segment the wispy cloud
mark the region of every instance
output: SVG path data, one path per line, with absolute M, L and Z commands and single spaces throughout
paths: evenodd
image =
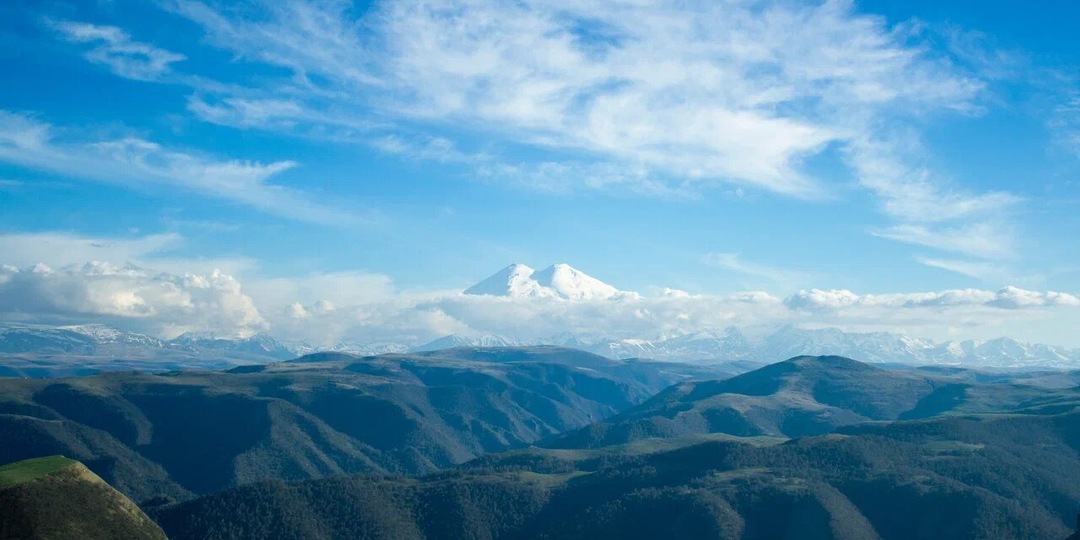
M 921 263 L 973 277 L 973 271 L 978 267 L 987 271 L 992 264 L 998 270 L 979 272 L 981 280 L 1000 272 L 1000 265 L 1017 255 L 1018 244 L 1010 212 L 1024 200 L 1014 194 L 998 191 L 979 193 L 960 188 L 922 164 L 929 154 L 922 146 L 916 135 L 892 133 L 883 138 L 858 140 L 847 148 L 845 154 L 861 185 L 878 196 L 882 212 L 893 224 L 870 232 L 874 235 L 955 256 L 970 257 L 968 261 L 955 261 L 951 264 L 932 264 L 930 258 L 918 258 Z
M 864 115 L 885 106 L 966 110 L 982 84 L 908 42 L 911 34 L 888 28 L 882 19 L 859 15 L 846 2 L 829 2 L 821 6 L 774 5 L 764 8 L 739 4 L 560 3 L 436 2 L 382 4 L 363 20 L 350 19 L 345 7 L 295 0 L 263 4 L 250 19 L 187 0 L 174 3 L 172 9 L 204 26 L 210 43 L 232 50 L 243 59 L 291 68 L 295 78 L 285 85 L 302 93 L 305 104 L 348 101 L 367 103 L 370 115 L 457 124 L 529 144 L 588 150 L 598 157 L 650 170 L 649 181 L 728 181 L 799 197 L 821 197 L 829 190 L 802 170 L 801 160 L 853 137 L 851 114 Z M 204 115 L 221 119 L 221 110 L 197 107 Z
M 922 257 L 915 259 L 924 265 L 949 271 L 984 281 L 999 281 L 1003 280 L 1007 277 L 999 265 L 991 263 L 962 260 Z
M 1073 89 L 1062 98 L 1062 102 L 1055 110 L 1055 114 L 1048 122 L 1051 129 L 1058 134 L 1058 138 L 1062 146 L 1076 157 L 1080 159 L 1080 90 Z M 1074 80 L 1073 85 L 1078 86 Z
M 463 151 L 451 140 L 444 137 L 427 136 L 419 137 L 409 137 L 401 135 L 388 135 L 370 140 L 370 145 L 379 150 L 391 154 L 395 154 L 411 159 L 449 163 L 461 163 L 478 164 L 491 161 L 492 157 L 485 153 L 480 152 L 474 153 Z
M 184 55 L 159 48 L 150 44 L 134 41 L 125 31 L 113 26 L 101 26 L 82 22 L 68 21 L 49 21 L 49 25 L 70 42 L 89 45 L 91 47 L 84 55 L 91 62 L 106 65 L 117 75 L 128 78 L 147 81 L 157 80 L 170 70 L 170 65 L 187 59 Z
M 174 273 L 183 274 L 187 273 L 204 274 L 217 270 L 236 275 L 255 269 L 257 265 L 253 260 L 235 256 L 188 258 L 175 256 L 175 251 L 184 247 L 185 239 L 177 233 L 164 233 L 125 237 L 80 235 L 68 232 L 47 231 L 43 232 L 13 232 L 0 234 L 0 264 L 25 268 L 40 263 L 56 268 L 82 265 L 88 262 L 102 261 L 121 266 L 133 265 L 138 267 L 165 268 Z
M 952 226 L 933 226 L 925 224 L 902 224 L 874 232 L 878 236 L 902 242 L 944 251 L 985 259 L 1005 259 L 1014 253 L 1012 234 L 1001 225 L 990 221 L 986 221 Z
M 298 165 L 291 161 L 281 161 L 265 164 L 250 161 L 222 160 L 168 148 L 153 142 L 137 138 L 127 138 L 93 141 L 62 141 L 53 135 L 55 127 L 26 114 L 0 111 L 0 161 L 34 169 L 81 179 L 133 185 L 160 184 L 188 190 L 250 206 L 287 218 L 325 224 L 354 224 L 361 221 L 361 216 L 315 201 L 303 192 L 270 183 L 272 178 Z
M 715 253 L 704 256 L 702 260 L 706 264 L 743 276 L 751 282 L 765 282 L 772 286 L 782 289 L 792 289 L 804 284 L 812 278 L 807 273 L 795 270 L 779 268 L 745 260 L 737 253 Z
M 843 189 L 810 173 L 804 162 L 827 152 L 839 152 L 862 188 L 876 196 L 889 225 L 873 232 L 881 237 L 975 259 L 1004 258 L 1016 245 L 1005 217 L 1021 198 L 1008 192 L 965 189 L 974 179 L 951 179 L 927 167 L 932 152 L 922 146 L 919 130 L 926 120 L 944 114 L 979 115 L 989 83 L 1012 75 L 1017 64 L 1012 54 L 995 49 L 983 35 L 956 28 L 933 29 L 918 23 L 889 24 L 884 18 L 860 13 L 852 2 L 837 0 L 811 5 L 793 3 L 515 2 L 441 0 L 378 3 L 359 18 L 347 3 L 291 0 L 255 2 L 248 10 L 227 10 L 212 2 L 177 0 L 162 5 L 203 27 L 207 44 L 235 53 L 237 63 L 270 65 L 290 71 L 278 80 L 261 75 L 256 84 L 210 84 L 210 79 L 190 78 L 189 111 L 212 123 L 357 142 L 406 158 L 469 164 L 481 180 L 554 192 L 582 189 L 690 196 L 705 186 L 726 183 L 804 199 L 827 199 Z M 455 138 L 434 134 L 449 126 L 460 133 L 533 148 L 532 159 L 513 158 L 494 147 L 480 155 L 463 152 Z

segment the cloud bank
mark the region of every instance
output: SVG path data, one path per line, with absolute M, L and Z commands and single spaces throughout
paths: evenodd
M 1049 321 L 1080 321 L 1080 297 L 1064 292 L 1031 290 L 1009 286 L 999 290 L 965 289 L 910 293 L 862 294 L 847 290 L 806 289 L 783 298 L 760 290 L 726 295 L 705 295 L 664 288 L 655 296 L 624 294 L 605 299 L 519 298 L 464 294 L 459 291 L 399 291 L 388 276 L 359 272 L 328 273 L 288 278 L 262 277 L 257 269 L 240 267 L 248 276 L 239 278 L 219 270 L 173 272 L 130 264 L 93 262 L 54 267 L 44 263 L 0 266 L 0 320 L 48 323 L 102 322 L 167 338 L 191 330 L 224 335 L 247 335 L 265 330 L 281 338 L 327 347 L 342 342 L 417 345 L 448 334 L 509 336 L 521 340 L 540 340 L 559 334 L 604 335 L 614 338 L 657 339 L 691 333 L 720 331 L 730 326 L 745 327 L 791 324 L 806 327 L 835 327 L 855 331 L 895 331 L 919 337 L 983 337 L 1006 334 L 1024 338 L 1023 332 Z M 175 238 L 150 236 L 140 240 L 116 241 L 95 254 L 127 254 L 142 265 L 155 264 L 154 255 Z M 0 246 L 26 245 L 0 235 Z M 53 265 L 69 260 L 66 255 L 52 254 Z M 185 264 L 165 257 L 157 264 Z M 34 254 L 14 258 L 23 263 Z M 68 244 L 79 245 L 78 239 L 67 239 Z

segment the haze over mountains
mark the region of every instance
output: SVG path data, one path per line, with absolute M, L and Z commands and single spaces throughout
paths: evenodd
M 209 335 L 186 334 L 167 340 L 97 324 L 70 326 L 55 326 L 12 324 L 0 324 L 0 376 L 49 377 L 91 374 L 103 371 L 132 370 L 158 371 L 187 368 L 218 369 L 249 363 L 260 363 L 297 357 L 296 351 L 263 334 L 240 338 L 226 338 Z
M 787 358 L 804 354 L 837 354 L 875 363 L 951 366 L 977 368 L 1080 368 L 1080 351 L 1004 338 L 986 341 L 965 340 L 939 343 L 888 333 L 851 333 L 833 329 L 801 329 L 788 326 L 751 338 L 735 327 L 720 332 L 680 335 L 660 340 L 620 339 L 602 335 L 559 335 L 543 340 L 520 340 L 498 336 L 471 337 L 451 335 L 420 345 L 393 343 L 363 344 L 341 343 L 332 347 L 315 347 L 305 344 L 284 344 L 265 334 L 242 338 L 184 335 L 170 341 L 99 325 L 52 327 L 37 325 L 0 325 L 0 374 L 11 376 L 50 377 L 132 369 L 155 371 L 188 368 L 217 369 L 240 365 L 277 361 L 321 351 L 367 355 L 387 353 L 423 352 L 459 347 L 470 348 L 545 345 L 578 349 L 614 359 L 639 358 L 707 364 L 738 362 L 761 365 L 774 358 Z

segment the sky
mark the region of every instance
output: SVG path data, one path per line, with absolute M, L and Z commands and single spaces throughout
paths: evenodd
M 0 9 L 0 321 L 57 324 L 100 322 L 170 338 L 188 330 L 240 336 L 257 331 L 320 345 L 336 342 L 421 342 L 452 333 L 538 338 L 563 331 L 646 338 L 753 325 L 835 326 L 854 331 L 891 331 L 935 339 L 1014 337 L 1080 348 L 1080 42 L 1072 35 L 1080 10 L 1077 2 L 861 1 L 411 1 L 11 0 Z M 633 295 L 594 301 L 469 297 L 460 292 L 513 262 L 538 268 L 564 262 Z

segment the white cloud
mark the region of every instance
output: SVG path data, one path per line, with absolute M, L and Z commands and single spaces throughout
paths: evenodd
M 1080 299 L 1071 294 L 1053 291 L 1039 292 L 1008 286 L 996 292 L 976 289 L 949 290 L 938 292 L 859 295 L 848 290 L 824 290 L 814 289 L 799 292 L 785 299 L 785 305 L 796 310 L 835 312 L 853 308 L 877 308 L 902 309 L 984 307 L 1007 309 L 1039 308 L 1057 306 L 1080 306 Z
M 284 306 L 288 304 L 296 303 L 306 311 L 316 312 L 333 311 L 327 306 L 340 305 L 362 305 L 388 301 L 400 294 L 394 287 L 391 279 L 384 275 L 360 272 L 338 272 L 334 273 L 315 273 L 295 278 L 265 278 L 254 280 L 248 285 L 248 290 L 262 301 L 270 305 Z
M 1080 90 L 1075 89 L 1080 85 L 1075 78 L 1065 83 L 1072 87 L 1062 99 L 1062 103 L 1056 108 L 1055 113 L 1048 122 L 1050 129 L 1056 133 L 1061 146 L 1067 151 L 1080 159 Z
M 878 236 L 907 243 L 984 259 L 1000 259 L 1010 257 L 1014 252 L 1014 241 L 1007 225 L 990 221 L 944 226 L 932 226 L 924 224 L 902 224 L 873 232 Z
M 884 18 L 860 13 L 853 1 L 833 0 L 809 5 L 787 2 L 522 1 L 518 2 L 443 0 L 377 3 L 359 17 L 347 2 L 291 0 L 257 2 L 242 11 L 196 0 L 177 0 L 163 5 L 202 26 L 208 44 L 234 52 L 238 61 L 283 67 L 291 73 L 274 81 L 261 74 L 253 86 L 227 85 L 194 76 L 183 80 L 195 89 L 187 108 L 206 121 L 239 127 L 278 130 L 303 136 L 360 142 L 407 158 L 471 164 L 479 180 L 554 192 L 591 189 L 693 198 L 702 186 L 724 181 L 800 198 L 827 198 L 842 190 L 807 172 L 806 159 L 837 152 L 862 187 L 874 194 L 888 223 L 874 232 L 880 237 L 971 259 L 959 262 L 968 267 L 1013 257 L 1018 246 L 1006 213 L 1021 200 L 1008 192 L 977 192 L 927 166 L 931 152 L 921 143 L 920 126 L 942 114 L 979 114 L 989 83 L 1017 74 L 1014 55 L 994 49 L 983 35 L 953 27 L 933 28 L 915 21 L 891 25 Z M 422 134 L 425 129 L 438 134 L 447 129 L 496 142 L 483 153 L 462 152 L 452 138 Z M 499 146 L 536 147 L 535 159 L 508 158 Z M 247 172 L 265 179 L 281 171 L 270 165 Z
M 116 74 L 122 77 L 147 81 L 156 80 L 169 71 L 171 64 L 184 60 L 186 56 L 161 49 L 149 44 L 133 41 L 127 33 L 120 29 L 112 26 L 103 26 L 71 21 L 56 21 L 49 24 L 69 42 L 93 45 L 91 49 L 85 53 L 85 57 L 92 62 L 106 65 Z
M 137 187 L 155 183 L 180 188 L 247 205 L 284 217 L 318 223 L 339 225 L 357 223 L 361 217 L 356 213 L 349 212 L 314 201 L 306 193 L 271 183 L 272 178 L 298 165 L 290 160 L 264 164 L 256 162 L 218 159 L 170 149 L 150 141 L 132 137 L 98 141 L 75 141 L 61 140 L 53 126 L 27 115 L 0 110 L 0 161 L 34 169 L 81 179 L 123 184 Z
M 291 128 L 300 119 L 306 117 L 303 108 L 294 101 L 279 99 L 247 99 L 236 97 L 228 97 L 216 103 L 211 103 L 200 97 L 192 96 L 188 102 L 188 109 L 206 121 L 218 124 L 245 127 L 263 127 L 274 125 L 283 128 Z
M 114 264 L 166 268 L 173 273 L 184 274 L 206 274 L 216 269 L 234 276 L 253 269 L 257 266 L 255 261 L 244 257 L 193 258 L 177 257 L 173 251 L 184 246 L 184 238 L 177 233 L 166 233 L 127 237 L 94 237 L 62 232 L 43 232 L 17 233 L 0 234 L 0 263 L 24 268 L 40 263 L 53 267 L 79 266 L 89 261 L 109 261 Z
M 179 275 L 153 271 L 133 266 L 116 266 L 106 263 L 87 263 L 80 266 L 70 266 L 54 270 L 47 265 L 39 264 L 21 269 L 5 265 L 0 270 L 0 315 L 6 319 L 33 322 L 73 323 L 102 322 L 171 338 L 187 331 L 207 331 L 227 335 L 246 335 L 266 328 L 266 324 L 251 298 L 244 294 L 238 281 L 229 275 L 216 271 L 203 275 Z
M 1005 277 L 1005 273 L 998 265 L 990 263 L 948 259 L 920 257 L 915 260 L 924 265 L 949 271 L 985 281 L 1000 281 Z
M 38 233 L 18 233 L 0 234 L 0 263 L 22 267 L 42 263 L 52 266 L 65 266 L 92 261 L 109 260 L 137 264 L 149 257 L 177 246 L 183 240 L 179 235 L 172 233 L 157 234 L 130 238 L 113 238 L 87 237 L 65 233 L 53 232 L 42 232 Z
M 182 0 L 170 5 L 174 11 L 204 26 L 209 43 L 236 52 L 242 59 L 289 68 L 294 75 L 277 89 L 296 96 L 311 110 L 362 104 L 372 117 L 453 123 L 527 144 L 590 151 L 599 161 L 624 163 L 648 171 L 637 178 L 656 183 L 665 178 L 732 181 L 798 197 L 820 197 L 827 189 L 802 171 L 801 161 L 833 144 L 849 142 L 886 108 L 892 116 L 937 108 L 968 111 L 984 84 L 926 47 L 913 26 L 889 27 L 882 18 L 857 14 L 849 2 L 833 1 L 811 7 L 788 3 L 534 2 L 463 2 L 452 0 L 382 3 L 361 20 L 352 19 L 346 5 L 296 0 L 264 3 L 245 13 L 217 9 L 198 1 Z M 210 119 L 223 117 L 220 109 L 198 107 Z
M 971 276 L 973 270 L 990 266 L 985 260 L 1002 261 L 1014 257 L 1017 251 L 1016 235 L 1008 214 L 1011 208 L 1022 202 L 1018 196 L 1003 192 L 972 193 L 948 187 L 949 182 L 937 177 L 926 167 L 920 164 L 926 153 L 917 138 L 911 135 L 894 135 L 891 139 L 860 139 L 846 149 L 845 155 L 862 186 L 879 196 L 882 211 L 894 224 L 871 232 L 877 236 L 946 253 L 968 257 L 975 260 L 955 260 L 949 264 L 941 264 L 941 259 L 922 257 L 916 259 L 925 264 Z M 981 271 L 977 277 L 985 279 L 995 272 Z
M 738 253 L 714 253 L 704 256 L 702 260 L 705 264 L 747 277 L 751 280 L 763 281 L 782 289 L 790 289 L 809 280 L 811 276 L 803 272 L 787 269 L 778 268 L 745 260 Z
M 494 150 L 480 159 L 457 151 L 453 141 L 434 136 L 430 145 L 397 135 L 367 135 L 368 145 L 409 158 L 472 163 L 480 180 L 558 193 L 582 189 L 631 191 L 649 196 L 694 197 L 703 185 L 724 181 L 800 198 L 829 198 L 840 190 L 807 172 L 805 159 L 838 151 L 860 185 L 875 195 L 890 225 L 876 232 L 881 237 L 973 259 L 1001 260 L 1013 255 L 1016 244 L 1005 214 L 1021 200 L 1007 192 L 973 192 L 925 165 L 931 152 L 922 146 L 919 127 L 935 114 L 979 114 L 988 83 L 1017 74 L 1014 55 L 994 49 L 983 35 L 954 27 L 932 28 L 915 21 L 890 26 L 884 18 L 859 13 L 854 2 L 835 0 L 809 5 L 785 2 L 678 3 L 639 1 L 514 2 L 442 0 L 379 3 L 359 20 L 344 5 L 294 0 L 262 3 L 243 15 L 194 0 L 181 0 L 171 9 L 203 26 L 209 42 L 248 60 L 287 68 L 294 73 L 274 90 L 290 98 L 263 97 L 269 106 L 249 106 L 249 97 L 221 96 L 216 107 L 194 100 L 191 108 L 208 121 L 276 130 L 294 122 L 343 127 L 349 131 L 394 130 L 396 125 L 452 127 L 495 140 L 548 150 L 532 161 L 507 158 Z M 311 135 L 311 127 L 292 130 Z M 574 157 L 556 158 L 563 150 Z
M 184 239 L 172 234 L 125 238 L 89 238 L 59 233 L 0 235 L 0 320 L 52 323 L 101 322 L 169 337 L 188 330 L 235 334 L 266 330 L 281 338 L 304 340 L 323 347 L 341 342 L 418 344 L 451 333 L 474 335 L 496 334 L 531 340 L 567 333 L 646 339 L 727 328 L 785 324 L 841 327 L 857 331 L 888 330 L 909 332 L 917 336 L 938 336 L 942 328 L 960 328 L 972 335 L 1006 330 L 1055 318 L 1076 319 L 1080 298 L 1069 293 L 1006 287 L 999 290 L 965 289 L 916 293 L 860 294 L 846 290 L 804 290 L 784 298 L 756 290 L 726 295 L 700 295 L 664 288 L 654 296 L 628 294 L 605 300 L 564 301 L 468 295 L 455 291 L 399 291 L 388 276 L 361 272 L 320 273 L 291 277 L 267 277 L 255 263 L 246 263 L 242 278 L 205 266 L 215 261 L 186 261 L 169 255 Z M 83 263 L 79 259 L 111 261 Z M 746 263 L 735 257 L 727 262 Z

